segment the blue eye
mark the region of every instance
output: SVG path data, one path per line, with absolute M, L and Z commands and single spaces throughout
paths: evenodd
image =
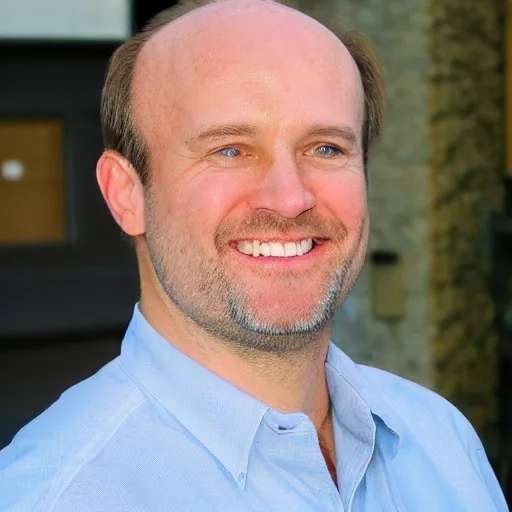
M 317 156 L 326 157 L 333 157 L 338 155 L 342 152 L 339 149 L 333 146 L 328 145 L 324 145 L 313 149 L 313 153 Z
M 241 155 L 241 151 L 235 148 L 229 147 L 228 148 L 224 148 L 218 151 L 217 153 L 221 155 L 230 158 L 234 158 Z

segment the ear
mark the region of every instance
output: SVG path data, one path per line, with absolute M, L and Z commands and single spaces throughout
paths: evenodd
M 136 171 L 128 160 L 115 151 L 107 149 L 100 158 L 97 164 L 97 180 L 103 196 L 114 218 L 123 231 L 130 236 L 137 236 L 145 233 L 144 212 L 144 190 Z

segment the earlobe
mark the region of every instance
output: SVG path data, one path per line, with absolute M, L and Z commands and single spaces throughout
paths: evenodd
M 144 218 L 144 194 L 143 187 L 135 170 L 128 160 L 115 151 L 107 149 L 100 158 L 97 164 L 97 180 L 103 196 L 115 220 L 124 232 L 132 237 L 145 233 Z

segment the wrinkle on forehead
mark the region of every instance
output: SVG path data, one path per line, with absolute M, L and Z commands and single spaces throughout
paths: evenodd
M 172 22 L 162 29 L 145 44 L 137 60 L 132 87 L 132 98 L 134 115 L 143 132 L 153 129 L 150 112 L 156 107 L 154 96 L 158 97 L 158 110 L 164 105 L 169 114 L 179 106 L 181 95 L 199 89 L 202 84 L 229 82 L 242 77 L 248 82 L 273 83 L 283 66 L 290 68 L 295 61 L 299 69 L 310 66 L 313 73 L 320 71 L 327 77 L 340 81 L 340 91 L 354 83 L 362 106 L 363 102 L 362 88 L 357 67 L 348 51 L 337 37 L 321 24 L 301 12 L 267 0 L 224 0 L 197 9 Z

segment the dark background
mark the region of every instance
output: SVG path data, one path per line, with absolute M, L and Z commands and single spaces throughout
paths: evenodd
M 53 403 L 65 389 L 91 375 L 119 353 L 120 343 L 138 296 L 138 277 L 132 249 L 111 217 L 96 183 L 95 172 L 96 162 L 103 149 L 99 119 L 100 95 L 108 60 L 119 43 L 75 42 L 0 41 L 0 77 L 9 77 L 0 81 L 0 119 L 51 117 L 60 118 L 64 125 L 64 155 L 68 218 L 68 243 L 55 245 L 24 247 L 0 246 L 0 448 L 8 444 L 19 429 Z M 157 12 L 175 3 L 171 1 L 146 0 L 133 2 L 133 27 L 136 31 Z

